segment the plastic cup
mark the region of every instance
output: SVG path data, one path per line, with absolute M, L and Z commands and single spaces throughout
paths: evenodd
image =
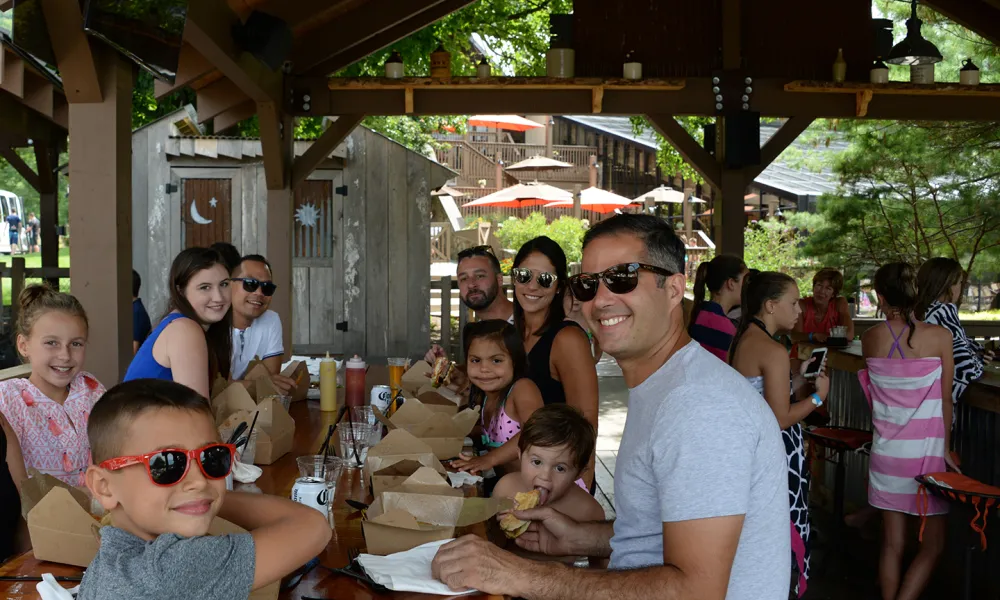
M 364 465 L 374 432 L 374 427 L 367 423 L 352 423 L 342 422 L 338 427 L 338 435 L 340 443 L 341 455 L 347 468 L 357 468 Z
M 401 389 L 401 379 L 410 361 L 404 357 L 387 358 L 389 369 L 389 384 L 393 398 L 397 395 Z
M 276 401 L 282 405 L 286 412 L 289 410 L 292 398 L 291 396 L 287 395 L 272 395 L 264 398 L 263 400 L 272 399 Z
M 351 419 L 353 423 L 364 423 L 370 425 L 373 429 L 368 441 L 372 446 L 378 443 L 382 438 L 383 429 L 382 425 L 377 419 L 371 406 L 364 406 L 360 407 L 351 407 Z

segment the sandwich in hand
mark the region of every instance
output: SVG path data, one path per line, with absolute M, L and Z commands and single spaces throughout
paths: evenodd
M 454 363 L 450 361 L 445 357 L 439 357 L 435 361 L 431 375 L 431 386 L 437 388 L 448 383 L 451 374 L 454 367 Z
M 500 526 L 507 537 L 512 539 L 518 537 L 528 529 L 530 522 L 521 520 L 515 517 L 512 511 L 500 519 Z M 520 511 L 532 509 L 538 505 L 540 500 L 540 492 L 537 488 L 527 492 L 520 492 L 515 495 L 515 506 L 513 510 Z

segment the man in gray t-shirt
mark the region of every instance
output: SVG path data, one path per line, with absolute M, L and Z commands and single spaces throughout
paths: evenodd
M 469 587 L 489 593 L 533 598 L 618 599 L 672 598 L 698 600 L 786 600 L 791 576 L 790 528 L 785 454 L 778 424 L 769 407 L 738 373 L 691 341 L 685 330 L 682 305 L 685 290 L 684 246 L 666 222 L 649 215 L 619 215 L 593 226 L 584 239 L 583 272 L 567 282 L 602 349 L 617 359 L 630 390 L 628 417 L 616 465 L 616 507 L 617 523 L 578 523 L 548 507 L 514 512 L 518 518 L 535 521 L 515 542 L 527 550 L 553 555 L 610 557 L 610 571 L 577 570 L 516 557 L 470 535 L 441 547 L 432 566 L 433 574 L 454 589 Z

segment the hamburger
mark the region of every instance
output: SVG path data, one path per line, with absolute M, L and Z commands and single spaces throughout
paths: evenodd
M 431 375 L 431 386 L 437 388 L 448 383 L 453 369 L 454 369 L 455 363 L 451 362 L 445 357 L 438 357 L 434 364 Z
M 531 522 L 521 520 L 515 517 L 512 511 L 501 519 L 500 526 L 507 537 L 513 539 L 518 537 L 526 531 Z M 514 510 L 519 511 L 527 510 L 535 508 L 539 504 L 541 495 L 539 489 L 534 489 L 528 492 L 520 492 L 516 494 L 514 499 L 515 503 Z

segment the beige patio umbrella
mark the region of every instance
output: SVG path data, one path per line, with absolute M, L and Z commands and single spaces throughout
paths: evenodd
M 572 193 L 553 186 L 536 182 L 521 183 L 498 191 L 463 205 L 463 208 L 470 207 L 493 206 L 519 209 L 526 207 L 544 205 L 559 201 L 568 201 L 572 204 L 573 198 Z
M 632 203 L 641 204 L 645 204 L 647 199 L 651 199 L 655 204 L 668 203 L 674 203 L 679 204 L 683 203 L 685 196 L 684 192 L 662 185 L 654 189 L 633 199 Z M 705 201 L 692 196 L 688 199 L 693 203 L 705 203 Z
M 581 209 L 585 210 L 589 210 L 601 213 L 610 213 L 616 210 L 628 207 L 633 201 L 627 198 L 599 188 L 594 187 L 590 187 L 580 191 L 580 200 Z M 574 204 L 572 199 L 568 201 L 562 201 L 546 204 L 545 208 L 573 208 Z
M 539 171 L 572 168 L 573 164 L 546 157 L 536 155 L 505 167 L 506 171 Z

